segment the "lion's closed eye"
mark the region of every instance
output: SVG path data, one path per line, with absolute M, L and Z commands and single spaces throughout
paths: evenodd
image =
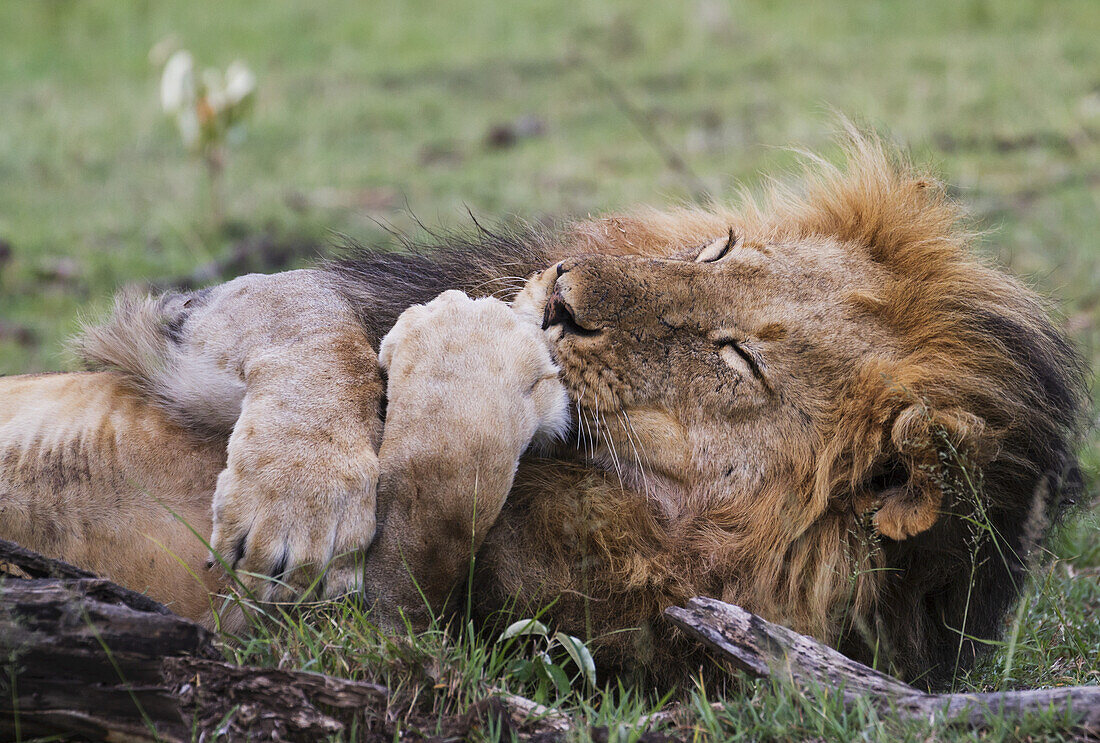
M 729 366 L 755 378 L 763 384 L 767 386 L 767 379 L 766 375 L 767 367 L 761 354 L 744 342 L 737 338 L 725 335 L 719 335 L 713 339 L 719 348 L 719 355 Z
M 695 258 L 695 263 L 713 262 L 717 261 L 726 256 L 729 252 L 736 244 L 737 239 L 731 226 L 727 235 L 704 246 Z

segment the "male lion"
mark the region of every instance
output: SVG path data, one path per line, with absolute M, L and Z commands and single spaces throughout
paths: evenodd
M 112 321 L 87 332 L 80 348 L 93 372 L 0 379 L 0 535 L 145 590 L 187 616 L 210 622 L 209 592 L 225 591 L 227 580 L 183 521 L 203 535 L 264 599 L 313 587 L 328 596 L 363 590 L 382 623 L 422 622 L 462 590 L 475 553 L 471 594 L 479 618 L 517 602 L 521 615 L 550 604 L 548 619 L 570 632 L 592 638 L 605 665 L 684 670 L 684 641 L 659 619 L 663 609 L 700 593 L 731 601 L 912 678 L 935 682 L 968 663 L 1020 591 L 1029 554 L 1063 505 L 1082 489 L 1074 451 L 1084 406 L 1082 363 L 1032 291 L 973 256 L 956 207 L 938 186 L 873 138 L 851 133 L 845 169 L 812 163 L 800 191 L 774 187 L 763 205 L 642 212 L 586 220 L 554 230 L 479 231 L 403 252 L 367 252 L 317 269 L 245 276 L 205 291 L 118 302 Z

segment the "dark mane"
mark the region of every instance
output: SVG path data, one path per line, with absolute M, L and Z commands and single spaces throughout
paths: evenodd
M 472 296 L 493 296 L 510 301 L 529 276 L 553 263 L 554 232 L 550 229 L 518 221 L 485 228 L 475 220 L 472 226 L 464 229 L 430 232 L 427 239 L 416 239 L 400 233 L 393 233 L 396 244 L 380 247 L 365 247 L 347 240 L 343 257 L 327 262 L 322 266 L 338 290 L 353 306 L 375 346 L 407 307 L 427 302 L 446 290 L 458 289 Z
M 834 448 L 835 460 L 825 464 L 856 482 L 863 473 L 850 471 L 860 452 L 874 451 L 883 432 L 860 433 L 867 418 L 919 399 L 943 438 L 926 441 L 928 451 L 945 462 L 934 479 L 945 491 L 943 515 L 931 529 L 902 541 L 882 540 L 887 569 L 872 622 L 876 631 L 863 638 L 854 631 L 841 645 L 847 653 L 865 658 L 886 656 L 899 668 L 929 672 L 922 680 L 934 684 L 969 666 L 987 641 L 1000 637 L 1004 615 L 1023 591 L 1027 573 L 1051 527 L 1064 516 L 1067 505 L 1085 497 L 1077 453 L 1087 414 L 1087 365 L 1054 321 L 1047 303 L 1018 280 L 976 258 L 964 211 L 932 177 L 919 171 L 880 140 L 851 131 L 847 172 L 819 162 L 807 175 L 807 193 L 779 192 L 773 202 L 773 228 L 794 238 L 819 235 L 837 237 L 891 272 L 891 281 L 869 308 L 903 340 L 903 353 L 885 369 L 876 404 L 869 407 L 853 406 L 844 446 Z M 967 487 L 951 488 L 952 467 L 967 467 Z M 906 390 L 909 395 L 891 402 L 893 390 Z

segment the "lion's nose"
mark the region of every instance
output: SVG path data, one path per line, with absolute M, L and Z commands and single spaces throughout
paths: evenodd
M 603 331 L 603 326 L 596 322 L 596 318 L 588 316 L 591 311 L 581 306 L 581 316 L 578 320 L 577 307 L 566 301 L 564 289 L 568 288 L 571 294 L 577 290 L 576 282 L 572 282 L 568 287 L 564 286 L 570 277 L 563 276 L 576 267 L 580 261 L 577 257 L 560 262 L 556 267 L 557 277 L 551 287 L 544 309 L 542 328 L 544 330 L 556 325 L 562 328 L 563 334 L 583 336 L 597 336 Z
M 564 299 L 560 291 L 555 288 L 545 305 L 542 329 L 546 331 L 551 325 L 561 324 L 566 331 L 576 326 L 576 320 L 572 309 Z
M 593 327 L 582 321 L 578 321 L 574 307 L 567 303 L 562 294 L 560 288 L 555 287 L 545 305 L 542 327 L 544 331 L 552 326 L 558 325 L 562 328 L 563 334 L 579 336 L 598 336 L 602 331 L 600 327 Z

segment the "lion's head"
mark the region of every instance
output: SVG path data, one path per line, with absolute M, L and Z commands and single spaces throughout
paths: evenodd
M 845 170 L 815 162 L 801 191 L 776 189 L 760 204 L 742 208 L 649 212 L 577 223 L 564 239 L 573 254 L 532 280 L 514 306 L 541 319 L 578 412 L 576 445 L 654 503 L 664 528 L 697 558 L 691 590 L 710 591 L 832 641 L 858 656 L 886 658 L 909 677 L 932 667 L 947 673 L 975 649 L 959 635 L 992 636 L 1006 607 L 1018 593 L 1028 554 L 1079 483 L 1074 448 L 1084 402 L 1081 362 L 1034 293 L 974 255 L 958 209 L 935 181 L 916 172 L 876 140 L 852 135 Z

